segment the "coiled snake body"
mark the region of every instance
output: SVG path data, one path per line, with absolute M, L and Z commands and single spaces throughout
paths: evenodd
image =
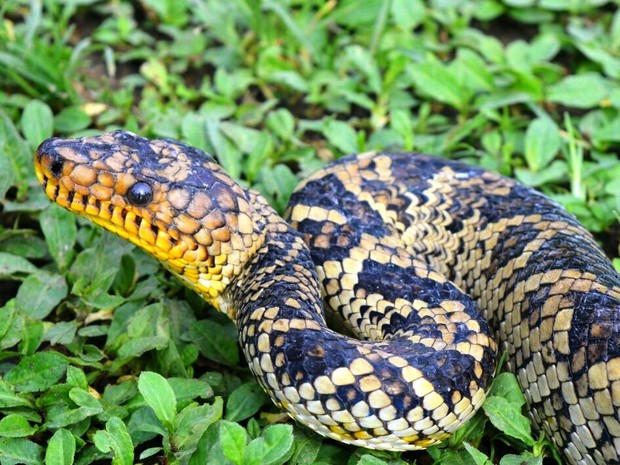
M 423 155 L 370 153 L 344 158 L 306 179 L 292 196 L 288 212 L 291 228 L 256 192 L 245 190 L 229 178 L 209 155 L 175 140 L 148 140 L 122 130 L 97 137 L 46 140 L 38 149 L 35 161 L 37 174 L 49 198 L 142 247 L 237 324 L 241 346 L 253 374 L 275 402 L 297 420 L 325 436 L 363 447 L 396 450 L 422 449 L 443 440 L 471 417 L 482 403 L 494 372 L 498 348 L 508 352 L 508 367 L 518 375 L 535 420 L 563 450 L 569 463 L 620 463 L 620 278 L 588 232 L 566 211 L 542 195 L 507 178 L 463 164 Z M 326 326 L 323 301 L 331 316 L 353 335 L 339 334 Z

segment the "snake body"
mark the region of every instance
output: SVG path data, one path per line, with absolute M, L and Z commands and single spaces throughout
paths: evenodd
M 508 353 L 508 367 L 518 376 L 535 422 L 549 434 L 571 464 L 620 463 L 620 278 L 590 234 L 565 210 L 538 192 L 486 170 L 426 155 L 373 153 L 350 156 L 333 163 L 303 182 L 292 196 L 285 222 L 257 192 L 240 188 L 209 155 L 176 140 L 148 140 L 122 130 L 106 135 L 76 139 L 50 139 L 41 144 L 35 158 L 36 173 L 50 199 L 142 247 L 237 324 L 240 344 L 253 374 L 275 403 L 297 420 L 325 436 L 362 447 L 395 450 L 422 449 L 444 440 L 473 415 L 484 399 L 495 368 L 498 349 Z M 338 333 L 326 326 L 326 316 L 338 323 L 349 335 Z

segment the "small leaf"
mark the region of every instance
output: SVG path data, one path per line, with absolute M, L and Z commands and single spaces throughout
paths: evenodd
M 525 143 L 525 158 L 532 171 L 537 172 L 546 167 L 557 154 L 560 148 L 561 142 L 561 138 L 559 130 L 556 124 L 549 118 L 537 118 L 531 122 L 527 129 Z
M 496 428 L 507 435 L 520 440 L 531 448 L 535 442 L 531 435 L 531 428 L 528 419 L 520 412 L 520 407 L 501 397 L 490 396 L 483 405 L 484 411 Z
M 38 352 L 34 354 L 23 358 L 16 367 L 9 371 L 5 377 L 6 381 L 15 385 L 18 390 L 26 392 L 35 392 L 45 390 L 57 383 L 65 373 L 68 363 L 66 359 L 57 352 L 48 351 L 46 352 Z
M 0 277 L 11 277 L 17 274 L 33 274 L 38 272 L 37 268 L 25 258 L 5 252 L 0 252 Z
M 357 465 L 388 465 L 388 462 L 385 461 L 377 457 L 370 454 L 363 454 L 359 459 L 357 463 Z
M 146 402 L 154 411 L 159 420 L 169 429 L 171 429 L 176 413 L 176 398 L 173 390 L 165 378 L 158 374 L 153 372 L 142 372 L 138 380 L 138 389 L 143 396 Z
M 267 396 L 256 382 L 250 382 L 240 386 L 232 392 L 228 399 L 226 406 L 226 412 L 225 419 L 232 421 L 242 421 L 254 415 L 268 400 Z
M 518 407 L 525 405 L 526 401 L 516 376 L 513 373 L 505 372 L 497 375 L 493 381 L 492 387 L 489 396 L 497 396 L 502 397 Z
M 287 461 L 293 453 L 293 427 L 290 425 L 271 425 L 266 428 L 261 438 L 256 439 L 251 442 L 258 441 L 262 442 L 261 450 L 262 448 L 260 465 L 272 465 L 281 464 Z M 250 454 L 250 445 L 246 451 Z
M 53 203 L 52 205 L 41 213 L 40 220 L 41 228 L 45 237 L 50 253 L 61 271 L 66 270 L 74 255 L 73 247 L 77 238 L 77 228 L 75 222 L 75 215 Z
M 65 279 L 62 275 L 41 272 L 29 276 L 24 280 L 17 293 L 16 304 L 21 313 L 33 319 L 42 319 L 48 316 L 51 312 L 62 299 L 66 297 L 68 291 Z
M 134 460 L 133 445 L 131 438 L 127 431 L 125 424 L 118 417 L 112 417 L 106 424 L 106 431 L 101 430 L 97 431 L 93 437 L 94 445 L 101 451 L 107 453 L 112 452 L 113 456 L 112 465 L 132 465 Z
M 57 131 L 68 133 L 73 133 L 86 128 L 90 125 L 91 119 L 80 107 L 65 107 L 54 119 L 54 126 Z
M 239 353 L 237 340 L 234 336 L 234 327 L 225 326 L 211 320 L 201 320 L 192 325 L 189 332 L 191 340 L 197 344 L 202 354 L 208 359 L 231 366 L 237 365 L 239 361 Z
M 533 457 L 526 454 L 517 455 L 513 454 L 507 454 L 500 459 L 499 465 L 543 465 L 543 457 Z
M 76 443 L 75 438 L 72 433 L 65 429 L 58 429 L 49 441 L 48 444 L 45 456 L 45 465 L 69 465 L 73 464 L 76 450 Z
M 358 152 L 357 134 L 347 123 L 336 120 L 328 120 L 325 124 L 324 130 L 323 132 L 328 141 L 345 155 Z
M 32 147 L 36 147 L 44 140 L 53 135 L 53 114 L 49 106 L 44 102 L 37 100 L 31 100 L 24 109 L 21 120 L 21 124 L 24 135 Z
M 476 465 L 493 465 L 487 455 L 477 449 L 468 443 L 464 443 L 465 448 L 469 454 L 474 460 Z
M 603 78 L 599 74 L 590 73 L 588 74 L 572 75 L 564 78 L 558 83 L 549 87 L 547 97 L 548 101 L 559 103 L 570 107 L 586 109 L 599 106 L 609 93 L 608 89 Z
M 243 459 L 248 437 L 244 428 L 240 425 L 231 421 L 221 420 L 220 425 L 220 442 L 222 451 L 226 458 L 239 465 L 243 464 Z
M 439 101 L 446 103 L 460 110 L 465 108 L 470 97 L 470 92 L 463 88 L 449 69 L 435 57 L 431 57 L 425 61 L 414 65 L 408 68 L 417 90 L 421 93 Z
M 32 427 L 24 416 L 17 414 L 9 414 L 0 420 L 0 437 L 7 437 L 16 438 L 29 436 L 35 433 L 36 429 Z
M 2 465 L 12 465 L 16 464 L 33 465 L 38 465 L 43 463 L 43 448 L 31 441 L 21 438 L 0 438 L 0 456 Z

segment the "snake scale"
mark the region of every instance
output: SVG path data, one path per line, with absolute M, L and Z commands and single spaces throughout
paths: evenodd
M 241 348 L 253 374 L 275 403 L 295 419 L 323 435 L 361 447 L 394 450 L 419 450 L 444 440 L 472 416 L 483 401 L 495 368 L 498 351 L 507 351 L 509 368 L 517 375 L 530 407 L 530 415 L 561 449 L 572 464 L 620 464 L 620 278 L 590 234 L 569 213 L 543 195 L 508 178 L 457 162 L 419 154 L 368 153 L 342 158 L 302 182 L 292 196 L 285 222 L 258 193 L 240 187 L 206 153 L 173 139 L 149 140 L 123 130 L 107 134 L 76 139 L 51 138 L 41 144 L 35 157 L 36 172 L 49 198 L 143 248 L 206 300 L 236 321 Z M 340 334 L 326 326 L 326 318 L 338 321 L 350 334 Z

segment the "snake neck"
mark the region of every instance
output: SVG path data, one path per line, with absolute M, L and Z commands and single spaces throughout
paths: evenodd
M 216 307 L 231 318 L 240 327 L 242 321 L 258 308 L 268 308 L 268 303 L 273 302 L 274 306 L 283 299 L 307 317 L 324 323 L 320 290 L 317 276 L 310 252 L 299 233 L 292 228 L 258 193 L 250 191 L 249 196 L 263 227 L 264 232 L 262 245 L 225 289 L 217 298 Z

